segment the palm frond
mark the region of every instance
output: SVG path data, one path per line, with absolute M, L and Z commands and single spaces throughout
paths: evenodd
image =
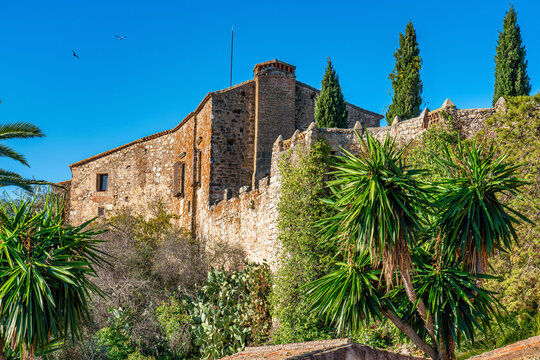
M 517 177 L 519 166 L 505 162 L 505 156 L 497 157 L 494 146 L 484 147 L 474 142 L 468 144 L 460 141 L 456 149 L 446 148 L 443 157 L 434 156 L 435 160 L 447 169 L 452 176 L 441 180 L 437 185 L 439 190 L 438 207 L 443 210 L 437 224 L 445 235 L 444 240 L 445 249 L 451 254 L 460 253 L 464 259 L 473 271 L 484 269 L 488 266 L 488 258 L 498 249 L 503 250 L 510 249 L 513 244 L 518 242 L 515 227 L 523 221 L 530 222 L 526 217 L 507 207 L 501 199 L 501 195 L 507 194 L 513 196 L 518 195 L 521 187 L 528 182 Z
M 34 193 L 34 187 L 41 185 L 54 185 L 48 181 L 42 180 L 28 179 L 24 178 L 18 174 L 4 169 L 0 169 L 0 187 L 11 186 L 15 186 L 24 189 L 30 193 Z
M 354 264 L 336 263 L 337 269 L 319 279 L 307 284 L 303 287 L 312 310 L 320 316 L 324 316 L 326 320 L 334 324 L 339 332 L 343 334 L 347 331 L 358 333 L 361 329 L 361 324 L 368 324 L 371 319 L 380 319 L 381 296 L 375 288 L 380 272 L 372 269 L 368 253 L 359 256 Z
M 5 144 L 0 144 L 0 157 L 6 157 L 19 162 L 24 165 L 29 166 L 24 155 L 21 154 L 17 152 L 8 146 L 4 145 Z
M 98 233 L 94 230 L 85 228 L 89 223 L 76 227 L 65 226 L 62 217 L 63 205 L 58 199 L 48 196 L 43 208 L 36 207 L 34 199 L 28 198 L 18 202 L 11 202 L 0 204 L 0 219 L 2 227 L 0 235 L 0 322 L 3 326 L 0 332 L 4 339 L 9 339 L 10 346 L 23 354 L 30 354 L 45 351 L 52 341 L 68 338 L 76 339 L 80 336 L 81 323 L 88 316 L 88 306 L 87 299 L 89 291 L 103 295 L 90 279 L 96 276 L 95 265 L 99 266 L 104 260 L 98 248 L 100 241 L 93 237 Z
M 43 132 L 36 126 L 32 124 L 24 122 L 18 122 L 14 123 L 0 124 L 0 140 L 11 139 L 17 139 L 28 138 L 41 137 L 45 136 Z

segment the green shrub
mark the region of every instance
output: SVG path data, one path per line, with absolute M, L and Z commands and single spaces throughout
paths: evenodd
M 191 317 L 188 312 L 189 308 L 185 301 L 179 300 L 172 295 L 168 300 L 162 303 L 156 310 L 156 316 L 167 341 L 167 347 L 174 356 L 181 357 L 185 357 L 189 355 L 193 349 L 192 326 Z
M 298 290 L 301 286 L 325 273 L 331 257 L 335 252 L 326 245 L 319 242 L 315 223 L 327 214 L 327 210 L 319 200 L 325 194 L 325 175 L 330 165 L 330 148 L 324 141 L 320 141 L 311 146 L 301 145 L 283 155 L 279 165 L 280 174 L 282 178 L 282 186 L 278 208 L 279 243 L 281 248 L 279 256 L 279 267 L 274 275 L 273 282 L 274 287 L 271 299 L 273 317 L 278 324 L 272 336 L 272 342 L 278 343 L 296 342 L 330 338 L 335 334 L 321 319 L 309 313 L 305 304 L 305 298 Z
M 254 339 L 258 342 L 263 341 L 266 337 L 271 324 L 270 316 L 264 304 L 270 288 L 268 284 L 269 268 L 267 264 L 257 265 L 251 264 L 243 271 L 235 271 L 230 274 L 215 270 L 209 272 L 207 282 L 202 286 L 193 302 L 192 313 L 194 342 L 199 348 L 201 359 L 214 359 L 229 355 L 241 350 Z M 252 286 L 256 283 L 266 283 L 266 285 L 258 286 Z
M 129 310 L 119 309 L 110 309 L 111 318 L 109 319 L 110 325 L 99 330 L 93 337 L 94 342 L 101 350 L 104 353 L 107 360 L 125 360 L 133 353 L 138 352 L 138 349 L 133 345 L 131 340 L 132 330 L 132 314 Z
M 487 122 L 485 131 L 476 135 L 480 138 L 487 138 L 494 141 L 499 147 L 501 151 L 507 153 L 507 160 L 516 164 L 524 164 L 519 170 L 521 177 L 526 179 L 530 182 L 523 187 L 523 192 L 521 196 L 509 199 L 509 205 L 529 218 L 536 225 L 526 224 L 518 225 L 519 246 L 514 246 L 511 252 L 498 252 L 491 263 L 494 273 L 504 278 L 500 281 L 491 281 L 486 284 L 489 289 L 499 292 L 501 301 L 508 311 L 523 315 L 523 311 L 536 313 L 540 308 L 540 226 L 540 161 L 540 98 L 540 94 L 533 96 L 524 96 L 507 99 L 508 110 L 504 112 L 498 112 L 491 118 Z
M 212 269 L 208 274 L 207 281 L 196 292 L 194 296 L 190 296 L 181 291 L 162 303 L 156 310 L 156 315 L 166 339 L 169 352 L 177 358 L 191 358 L 216 359 L 242 350 L 244 346 L 263 343 L 268 338 L 271 326 L 271 320 L 267 304 L 270 287 L 269 281 L 270 275 L 269 266 L 265 263 L 260 265 L 254 264 L 248 264 L 243 271 L 226 272 Z

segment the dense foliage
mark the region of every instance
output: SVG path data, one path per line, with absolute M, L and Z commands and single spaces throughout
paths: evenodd
M 77 342 L 75 346 L 63 349 L 50 355 L 52 359 L 126 360 L 210 359 L 217 358 L 236 352 L 249 344 L 260 344 L 267 340 L 271 325 L 268 303 L 270 289 L 268 265 L 245 264 L 243 252 L 219 242 L 204 250 L 190 235 L 174 225 L 175 217 L 167 213 L 160 202 L 151 205 L 151 216 L 147 217 L 127 211 L 122 211 L 108 219 L 102 219 L 102 228 L 109 231 L 100 235 L 103 241 L 101 250 L 112 256 L 111 262 L 99 270 L 97 283 L 108 296 L 104 298 L 94 298 L 90 320 L 83 329 L 83 340 Z M 208 264 L 221 264 L 227 269 L 213 270 Z
M 461 358 L 477 354 L 521 340 L 528 337 L 540 334 L 540 316 L 538 311 L 540 302 L 540 264 L 537 257 L 540 252 L 540 233 L 537 225 L 540 220 L 539 213 L 540 173 L 539 168 L 540 148 L 538 143 L 540 124 L 540 96 L 507 98 L 508 110 L 498 112 L 486 122 L 486 128 L 477 134 L 477 141 L 495 143 L 498 156 L 506 153 L 506 162 L 523 165 L 517 169 L 520 178 L 526 179 L 528 183 L 521 187 L 522 196 L 503 197 L 508 201 L 508 205 L 530 219 L 534 224 L 524 223 L 515 227 L 518 238 L 518 246 L 513 246 L 510 251 L 495 251 L 494 256 L 490 258 L 491 273 L 500 278 L 485 281 L 486 288 L 497 293 L 497 298 L 504 306 L 506 310 L 497 326 L 492 326 L 490 332 L 477 334 L 475 344 L 466 341 L 460 346 Z M 436 181 L 449 176 L 445 168 L 441 168 L 433 155 L 442 156 L 442 149 L 448 146 L 457 146 L 459 137 L 458 125 L 449 113 L 443 113 L 444 122 L 429 128 L 423 135 L 407 148 L 407 162 L 413 166 L 431 170 L 423 177 L 425 181 Z
M 509 248 L 515 236 L 515 226 L 528 220 L 508 206 L 501 196 L 516 196 L 524 182 L 517 175 L 517 166 L 508 164 L 503 157 L 496 157 L 493 147 L 486 147 L 475 142 L 468 144 L 460 142 L 455 147 L 445 146 L 441 156 L 435 156 L 436 161 L 448 176 L 432 184 L 423 182 L 421 178 L 427 171 L 408 167 L 403 160 L 403 149 L 399 149 L 388 137 L 381 143 L 368 133 L 359 156 L 346 152 L 330 174 L 329 187 L 332 193 L 323 200 L 335 213 L 319 222 L 324 241 L 335 243 L 339 253 L 346 261 L 336 264 L 336 269 L 306 286 L 312 310 L 330 318 L 341 332 L 361 329 L 359 323 L 384 316 L 391 321 L 421 349 L 433 359 L 455 359 L 455 345 L 465 339 L 473 341 L 477 332 L 485 332 L 498 313 L 498 303 L 491 291 L 482 288 L 482 279 L 490 278 L 478 263 L 487 265 L 487 260 L 497 248 Z
M 332 337 L 333 330 L 325 326 L 323 321 L 309 312 L 304 295 L 297 290 L 306 283 L 315 279 L 325 273 L 334 251 L 319 242 L 315 222 L 329 214 L 319 200 L 325 193 L 325 175 L 327 167 L 330 166 L 330 148 L 323 142 L 317 142 L 312 147 L 302 145 L 284 154 L 280 162 L 280 171 L 282 186 L 278 208 L 279 242 L 281 246 L 278 271 L 274 274 L 272 300 L 272 314 L 278 325 L 273 334 L 273 341 L 279 343 L 305 341 Z
M 402 119 L 407 119 L 415 117 L 420 114 L 420 107 L 422 103 L 422 97 L 421 97 L 423 86 L 420 76 L 420 71 L 422 62 L 414 28 L 412 22 L 408 22 L 405 31 L 405 35 L 399 33 L 399 47 L 394 54 L 395 60 L 395 67 L 393 71 L 389 76 L 392 85 L 393 93 L 392 103 L 389 106 L 386 116 L 387 123 L 391 124 L 395 116 L 399 116 Z
M 527 64 L 525 47 L 522 43 L 521 31 L 517 21 L 517 15 L 512 5 L 504 18 L 503 25 L 503 31 L 499 33 L 498 43 L 496 48 L 495 63 L 495 80 L 493 100 L 493 105 L 501 97 L 518 96 L 529 95 L 531 89 L 530 80 L 527 71 Z
M 96 239 L 97 231 L 87 229 L 90 222 L 74 227 L 64 225 L 63 213 L 63 202 L 51 196 L 47 196 L 43 202 L 30 198 L 2 203 L 0 207 L 0 300 L 0 358 L 4 357 L 3 353 L 8 346 L 10 353 L 16 352 L 22 359 L 31 359 L 70 338 L 74 340 L 81 338 L 81 329 L 84 321 L 88 319 L 89 298 L 91 294 L 101 296 L 101 292 L 95 283 L 96 271 L 93 266 L 103 264 L 103 258 L 98 246 L 100 241 Z
M 314 119 L 318 127 L 323 128 L 348 128 L 348 113 L 346 105 L 339 81 L 339 78 L 332 64 L 330 59 L 328 59 L 328 63 L 322 82 L 321 90 L 315 101 Z
M 489 282 L 488 287 L 500 293 L 501 300 L 508 310 L 515 313 L 521 313 L 519 318 L 523 319 L 536 316 L 540 308 L 540 233 L 540 164 L 540 105 L 540 93 L 534 96 L 509 98 L 507 102 L 508 112 L 499 112 L 487 121 L 487 126 L 484 132 L 477 135 L 479 139 L 493 140 L 497 144 L 499 152 L 506 152 L 509 163 L 524 164 L 519 170 L 521 176 L 529 182 L 523 188 L 522 196 L 511 196 L 508 200 L 511 206 L 528 217 L 536 225 L 524 224 L 517 227 L 518 241 L 519 245 L 514 247 L 510 252 L 499 251 L 490 263 L 495 274 L 502 276 L 502 280 Z

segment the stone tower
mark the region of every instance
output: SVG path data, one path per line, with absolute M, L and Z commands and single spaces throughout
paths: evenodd
M 257 64 L 254 69 L 255 89 L 255 149 L 252 188 L 256 188 L 259 180 L 270 173 L 272 150 L 273 143 L 280 134 L 286 139 L 291 137 L 295 130 L 295 89 L 296 85 L 295 66 L 276 60 Z

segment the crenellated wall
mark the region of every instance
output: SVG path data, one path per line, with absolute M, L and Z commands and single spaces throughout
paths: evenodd
M 388 127 L 378 127 L 382 116 L 347 103 L 350 129 L 317 129 L 313 121 L 314 105 L 318 90 L 295 80 L 295 67 L 277 60 L 256 65 L 253 79 L 224 90 L 209 93 L 194 111 L 186 116 L 175 128 L 152 135 L 72 164 L 72 181 L 64 183 L 69 200 L 66 209 L 66 215 L 71 224 L 78 224 L 97 216 L 107 216 L 126 207 L 147 215 L 148 204 L 161 199 L 168 211 L 177 216 L 177 224 L 192 233 L 207 245 L 219 240 L 243 248 L 250 260 L 259 262 L 266 258 L 273 267 L 278 252 L 277 209 L 281 188 L 278 164 L 282 155 L 300 145 L 310 145 L 324 137 L 334 153 L 339 153 L 342 148 L 355 152 L 361 147 L 356 132 L 362 135 L 367 131 L 380 140 L 389 134 L 400 143 L 406 143 L 418 137 L 431 126 L 452 117 L 463 137 L 470 137 L 482 127 L 485 120 L 495 112 L 505 108 L 504 98 L 498 101 L 494 109 L 457 109 L 448 99 L 440 109 L 432 111 L 425 109 L 419 117 L 402 121 L 398 117 Z M 107 174 L 109 181 L 107 191 L 98 191 L 97 181 L 99 174 Z M 179 169 L 185 169 L 182 183 Z
M 354 153 L 359 150 L 361 145 L 356 133 L 363 135 L 364 131 L 359 124 L 354 129 L 319 129 L 312 122 L 303 132 L 297 131 L 288 139 L 284 140 L 281 136 L 274 142 L 272 152 L 272 165 L 270 176 L 265 178 L 253 189 L 245 186 L 237 196 L 232 192 L 225 192 L 224 199 L 211 206 L 206 213 L 202 233 L 211 238 L 227 239 L 245 249 L 248 258 L 253 261 L 267 259 L 273 268 L 276 264 L 276 256 L 278 251 L 277 208 L 281 186 L 278 165 L 281 156 L 301 145 L 311 145 L 320 139 L 325 139 L 335 153 L 339 153 L 342 148 Z M 388 135 L 395 137 L 397 142 L 404 144 L 420 136 L 431 126 L 444 122 L 450 115 L 464 138 L 469 137 L 482 128 L 486 119 L 495 113 L 496 108 L 482 109 L 457 109 L 448 99 L 442 107 L 433 111 L 426 110 L 418 117 L 402 121 L 398 119 L 391 126 L 383 127 L 372 127 L 365 129 L 381 141 Z M 504 110 L 504 106 L 498 103 L 497 108 Z

